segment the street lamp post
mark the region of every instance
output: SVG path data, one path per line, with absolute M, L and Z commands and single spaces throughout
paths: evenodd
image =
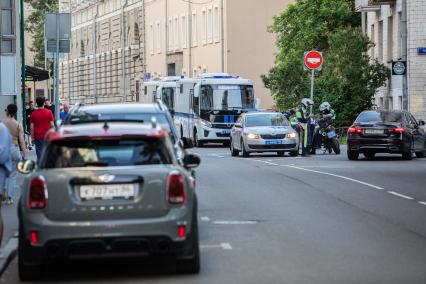
M 23 129 L 26 129 L 26 110 L 25 106 L 26 88 L 26 77 L 25 70 L 26 72 L 25 61 L 25 44 L 24 23 L 24 0 L 20 0 L 20 35 L 21 57 L 21 89 L 22 111 L 22 121 Z

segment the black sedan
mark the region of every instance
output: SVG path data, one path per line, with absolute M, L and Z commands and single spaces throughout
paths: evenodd
M 420 127 L 425 125 L 424 120 L 417 121 L 412 114 L 406 111 L 396 111 L 373 110 L 362 112 L 357 118 L 352 126 L 348 129 L 348 148 L 347 155 L 349 160 L 357 160 L 361 152 L 367 158 L 372 159 L 378 153 L 402 154 L 403 159 L 408 160 L 412 160 L 414 152 L 418 158 L 426 156 L 426 136 L 425 131 Z

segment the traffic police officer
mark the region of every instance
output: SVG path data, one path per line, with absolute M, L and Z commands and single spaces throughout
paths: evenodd
M 311 145 L 312 139 L 312 135 L 308 135 L 308 123 L 310 122 L 310 118 L 309 107 L 313 105 L 313 101 L 307 98 L 303 98 L 300 107 L 296 113 L 296 117 L 301 126 L 301 132 L 302 152 L 302 156 L 308 156 L 309 154 L 309 145 Z M 309 138 L 311 138 L 311 141 L 309 141 Z

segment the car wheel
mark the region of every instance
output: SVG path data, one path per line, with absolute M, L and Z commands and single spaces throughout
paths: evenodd
M 423 151 L 417 152 L 416 153 L 416 157 L 418 158 L 422 158 L 426 157 L 426 143 L 425 141 L 425 146 Z
M 25 237 L 22 227 L 22 225 L 19 226 L 18 249 L 18 271 L 19 277 L 21 281 L 33 281 L 38 280 L 42 278 L 44 273 L 44 264 L 33 265 L 29 265 L 25 263 L 26 256 L 32 248 L 28 241 Z
M 359 152 L 353 151 L 347 151 L 347 156 L 349 160 L 358 160 L 359 156 Z
M 194 135 L 193 133 L 194 139 L 195 148 L 196 147 L 203 147 L 204 145 L 203 141 L 200 141 L 198 138 L 198 133 L 196 129 L 194 129 Z
M 367 159 L 374 159 L 375 155 L 375 153 L 368 152 L 363 154 Z
M 236 157 L 239 155 L 239 151 L 234 148 L 233 142 L 232 139 L 230 142 L 230 146 L 231 156 Z
M 198 216 L 196 213 L 193 217 L 192 231 L 190 237 L 192 241 L 192 257 L 188 259 L 177 259 L 176 262 L 176 269 L 178 273 L 193 274 L 198 274 L 200 270 L 200 254 L 199 245 L 198 222 Z
M 250 155 L 250 154 L 245 148 L 244 142 L 245 141 L 241 140 L 241 144 L 242 154 L 243 157 L 249 157 Z
M 297 157 L 299 154 L 299 150 L 295 151 L 291 151 L 290 153 L 290 156 L 295 157 Z
M 413 148 L 411 145 L 410 149 L 406 150 L 408 151 L 402 152 L 402 159 L 405 160 L 412 160 L 413 158 Z
M 285 156 L 285 152 L 283 151 L 278 151 L 277 154 L 278 157 L 284 157 Z

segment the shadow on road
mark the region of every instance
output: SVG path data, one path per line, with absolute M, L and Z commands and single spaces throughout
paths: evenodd
M 158 280 L 160 278 L 164 280 L 169 279 L 177 279 L 177 277 L 188 277 L 188 275 L 176 273 L 175 264 L 174 260 L 170 258 L 161 258 L 152 257 L 148 258 L 118 259 L 101 260 L 67 261 L 55 263 L 50 263 L 47 268 L 45 277 L 43 278 L 43 282 L 50 283 L 63 283 L 98 282 L 105 283 L 109 282 L 114 283 L 120 282 L 124 279 L 137 279 L 142 282 L 154 279 Z

